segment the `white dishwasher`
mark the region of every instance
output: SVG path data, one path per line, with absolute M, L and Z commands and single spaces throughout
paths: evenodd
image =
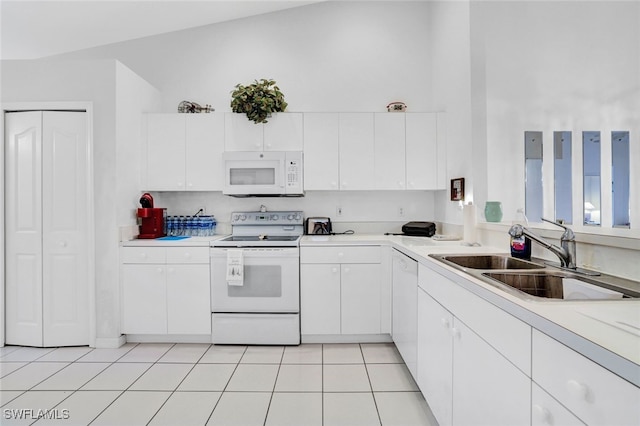
M 393 302 L 392 333 L 393 340 L 414 379 L 417 379 L 417 294 L 418 272 L 418 262 L 410 257 L 394 249 L 392 257 L 392 298 Z

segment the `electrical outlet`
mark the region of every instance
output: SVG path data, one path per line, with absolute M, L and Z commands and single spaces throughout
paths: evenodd
M 398 216 L 400 217 L 404 217 L 405 211 L 404 213 L 404 209 L 403 207 L 399 207 L 398 210 Z
M 342 207 L 337 207 L 336 210 L 336 215 L 339 217 L 341 217 L 343 213 Z

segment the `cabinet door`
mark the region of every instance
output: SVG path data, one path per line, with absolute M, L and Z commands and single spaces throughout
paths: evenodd
M 370 190 L 375 188 L 374 181 L 374 124 L 373 113 L 342 113 L 339 117 L 339 126 L 340 190 Z
M 225 113 L 225 151 L 263 151 L 263 124 L 256 123 L 248 119 L 245 114 L 237 113 Z
M 340 334 L 340 296 L 340 264 L 301 264 L 300 269 L 301 280 L 300 287 L 301 331 L 303 335 L 320 334 Z
M 560 426 L 583 426 L 584 424 L 568 410 L 534 382 L 532 384 L 532 426 L 551 426 L 555 425 Z
M 303 151 L 303 117 L 301 113 L 285 113 L 274 113 L 264 125 L 264 151 Z
M 380 190 L 401 190 L 406 188 L 405 175 L 405 114 L 401 113 L 375 113 L 374 161 L 375 189 Z
M 164 265 L 124 264 L 122 268 L 122 334 L 167 334 L 167 306 L 166 283 L 166 271 Z
M 210 281 L 208 264 L 200 264 L 182 265 L 170 264 L 166 266 L 167 274 L 167 333 L 172 334 L 211 334 Z
M 186 114 L 186 151 L 185 155 L 186 161 L 186 184 L 185 189 L 189 191 L 221 191 L 223 187 L 223 171 L 221 158 L 224 151 L 224 115 L 219 113 L 210 114 Z
M 438 174 L 441 168 L 443 172 L 447 164 L 440 164 L 438 160 L 437 127 L 437 115 L 433 113 L 406 113 L 406 171 L 407 189 L 413 190 L 436 189 L 444 189 L 439 186 Z
M 485 424 L 494 426 L 503 425 L 507 426 L 526 425 L 531 424 L 531 380 L 523 373 L 454 316 L 453 337 L 453 425 Z
M 536 330 L 533 335 L 532 379 L 574 414 L 587 424 L 608 425 L 640 425 L 640 388 L 634 385 L 552 338 Z
M 305 190 L 337 190 L 339 181 L 339 113 L 305 113 L 304 118 L 304 182 Z
M 392 302 L 393 306 L 392 313 L 393 317 L 392 324 L 392 338 L 412 375 L 417 379 L 416 367 L 417 345 L 417 262 L 399 252 L 394 252 L 392 259 Z
M 381 330 L 381 309 L 380 294 L 382 274 L 381 265 L 377 264 L 343 264 L 341 268 L 341 334 L 379 334 Z
M 146 168 L 146 190 L 168 190 L 172 191 L 185 189 L 185 149 L 186 145 L 185 124 L 185 114 L 147 114 Z
M 417 327 L 418 343 L 417 383 L 440 425 L 452 425 L 452 403 L 453 389 L 452 385 L 453 363 L 453 344 L 451 330 L 453 323 L 453 316 L 444 308 L 424 291 L 419 288 L 418 293 L 418 322 Z

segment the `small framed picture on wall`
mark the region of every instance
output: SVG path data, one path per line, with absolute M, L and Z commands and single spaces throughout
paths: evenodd
M 451 179 L 451 201 L 464 201 L 464 178 L 457 178 L 455 179 Z

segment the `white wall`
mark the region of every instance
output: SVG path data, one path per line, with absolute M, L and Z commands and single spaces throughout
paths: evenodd
M 411 111 L 430 111 L 433 107 L 429 34 L 427 22 L 429 7 L 427 2 L 325 2 L 268 14 L 110 45 L 66 55 L 75 58 L 116 58 L 163 92 L 163 112 L 175 112 L 180 101 L 187 100 L 210 104 L 218 111 L 230 111 L 230 93 L 238 83 L 247 84 L 259 78 L 274 78 L 284 93 L 290 111 L 314 112 L 337 111 L 384 111 L 387 104 L 393 101 L 405 101 Z
M 136 211 L 139 204 L 141 185 L 140 167 L 143 163 L 142 156 L 141 136 L 142 130 L 142 112 L 159 112 L 161 100 L 159 91 L 139 76 L 117 61 L 116 68 L 116 151 L 117 202 L 116 204 L 117 212 L 116 222 L 119 227 L 136 224 Z
M 401 225 L 411 220 L 432 221 L 434 217 L 433 193 L 425 191 L 357 191 L 308 191 L 304 198 L 237 198 L 209 192 L 168 192 L 152 193 L 156 206 L 168 208 L 167 215 L 193 215 L 200 207 L 205 207 L 207 214 L 214 214 L 219 224 L 218 233 L 230 232 L 229 220 L 233 211 L 257 210 L 264 204 L 270 211 L 285 210 L 302 210 L 306 216 L 330 216 L 334 225 L 334 231 L 341 232 L 350 229 L 360 232 L 400 232 Z M 341 207 L 343 215 L 339 217 L 336 212 L 337 207 Z M 399 215 L 399 207 L 403 208 L 403 216 Z
M 630 159 L 640 165 L 639 145 L 640 123 L 637 113 L 640 109 L 640 28 L 638 20 L 640 3 L 599 1 L 569 2 L 472 2 L 472 22 L 479 22 L 481 28 L 471 34 L 478 43 L 474 54 L 483 55 L 485 71 L 487 162 L 487 198 L 502 200 L 507 222 L 515 217 L 516 208 L 524 206 L 523 140 L 526 129 L 544 131 L 544 154 L 545 216 L 553 217 L 553 177 L 551 168 L 553 155 L 553 130 L 573 130 L 574 158 L 581 159 L 581 131 L 602 130 L 602 182 L 611 182 L 611 155 L 610 134 L 612 130 L 631 130 L 634 148 Z M 574 166 L 574 218 L 574 224 L 580 224 L 582 197 L 575 194 L 581 187 L 581 163 Z M 632 228 L 640 228 L 640 192 L 637 186 L 632 191 Z M 603 226 L 611 222 L 611 194 L 603 184 Z M 640 177 L 637 168 L 630 181 L 637 183 Z
M 408 104 L 410 111 L 428 111 L 434 108 L 431 81 L 430 34 L 427 23 L 429 5 L 425 2 L 327 2 L 239 20 L 125 42 L 64 55 L 58 58 L 116 58 L 162 91 L 162 112 L 176 112 L 179 101 L 188 100 L 210 104 L 218 111 L 230 111 L 230 94 L 237 83 L 247 84 L 258 78 L 275 78 L 285 95 L 290 111 L 318 112 L 329 111 L 384 111 L 389 102 L 400 100 Z M 435 220 L 433 193 L 417 192 L 398 193 L 363 192 L 358 194 L 333 192 L 309 194 L 303 200 L 270 202 L 288 208 L 299 208 L 309 215 L 327 215 L 339 221 L 358 222 L 392 222 L 412 218 L 419 220 Z M 195 195 L 189 194 L 155 195 L 157 205 L 192 213 L 202 205 L 212 206 L 207 210 L 223 221 L 228 221 L 230 212 L 253 204 L 214 193 Z M 121 202 L 132 208 L 133 194 L 119 191 Z M 336 203 L 344 204 L 346 214 L 343 218 L 336 218 Z M 381 195 L 392 202 L 381 209 L 379 201 Z M 397 213 L 399 206 L 405 209 L 405 217 L 399 217 Z
M 127 174 L 119 176 L 116 165 L 122 158 L 140 151 L 139 118 L 143 107 L 154 103 L 145 99 L 153 96 L 153 89 L 112 60 L 79 61 L 37 60 L 33 61 L 2 61 L 1 102 L 89 101 L 93 103 L 94 179 L 95 258 L 96 332 L 97 339 L 108 342 L 119 337 L 119 310 L 118 213 L 125 217 L 121 206 L 122 199 L 118 191 L 119 186 L 128 186 L 140 180 Z M 136 96 L 136 100 L 128 99 L 127 90 Z M 123 87 L 122 91 L 117 89 L 118 78 Z M 118 104 L 124 109 L 120 113 L 117 109 Z M 126 149 L 127 142 L 133 145 Z

